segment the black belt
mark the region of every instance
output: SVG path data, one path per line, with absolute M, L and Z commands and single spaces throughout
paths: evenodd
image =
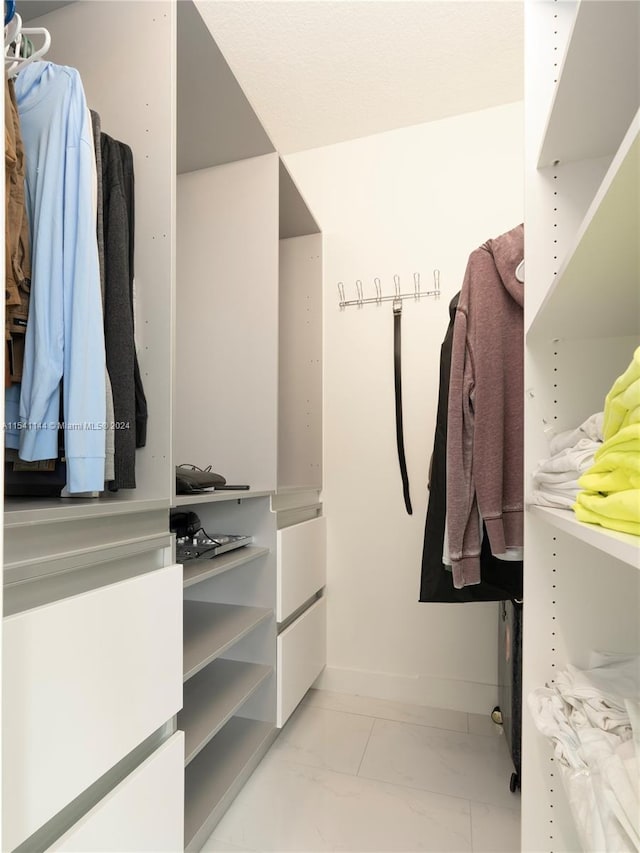
M 405 506 L 408 514 L 412 516 L 412 509 L 409 490 L 409 482 L 405 456 L 403 430 L 402 399 L 401 368 L 401 323 L 402 305 L 401 300 L 393 301 L 394 329 L 394 367 L 395 389 L 396 435 L 399 462 L 402 481 Z

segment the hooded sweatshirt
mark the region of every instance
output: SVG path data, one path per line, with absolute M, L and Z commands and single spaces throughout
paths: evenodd
M 498 555 L 523 545 L 523 345 L 524 341 L 523 318 L 524 286 L 515 276 L 515 271 L 524 254 L 524 225 L 519 226 L 488 242 L 470 255 L 456 313 L 453 341 L 448 410 L 447 447 L 447 515 L 449 546 L 455 587 L 480 583 L 481 534 L 479 516 L 484 520 L 492 554 Z

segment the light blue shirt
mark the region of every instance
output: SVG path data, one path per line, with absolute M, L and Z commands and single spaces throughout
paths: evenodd
M 47 62 L 32 62 L 19 72 L 15 87 L 26 161 L 25 201 L 30 223 L 32 253 L 32 282 L 20 402 L 19 456 L 28 461 L 58 457 L 57 430 L 60 419 L 60 383 L 62 378 L 68 489 L 71 493 L 104 490 L 105 430 L 105 350 L 93 190 L 94 168 L 93 138 L 82 82 L 77 70 Z

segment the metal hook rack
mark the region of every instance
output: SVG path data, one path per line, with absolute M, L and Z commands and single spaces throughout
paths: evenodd
M 394 293 L 390 295 L 383 295 L 381 282 L 379 276 L 373 279 L 376 296 L 364 298 L 364 292 L 362 280 L 358 279 L 355 283 L 357 298 L 352 300 L 347 300 L 345 296 L 345 290 L 343 281 L 338 282 L 339 302 L 339 308 L 343 309 L 349 306 L 362 306 L 366 304 L 381 304 L 389 301 L 394 302 L 398 307 L 404 299 L 412 299 L 416 301 L 425 296 L 432 296 L 437 299 L 440 295 L 440 269 L 433 269 L 433 290 L 421 291 L 420 273 L 416 272 L 413 276 L 414 285 L 413 292 L 401 293 L 400 276 L 396 274 L 393 276 L 394 286 Z

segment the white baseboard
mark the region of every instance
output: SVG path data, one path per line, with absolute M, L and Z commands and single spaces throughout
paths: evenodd
M 424 675 L 408 676 L 327 666 L 313 686 L 317 688 L 342 693 L 365 696 L 387 700 L 432 707 L 442 708 L 486 715 L 498 704 L 498 685 L 446 679 Z

